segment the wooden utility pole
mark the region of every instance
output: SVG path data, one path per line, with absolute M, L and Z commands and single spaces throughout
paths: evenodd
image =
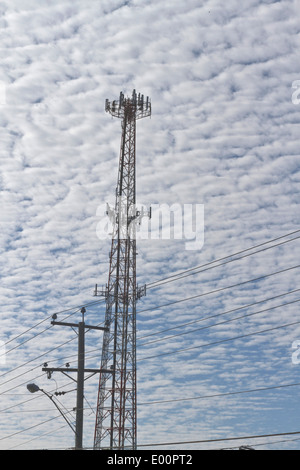
M 62 368 L 53 368 L 43 367 L 42 370 L 47 372 L 50 377 L 52 373 L 58 371 L 68 376 L 68 373 L 77 372 L 77 391 L 76 414 L 75 443 L 75 449 L 79 450 L 83 449 L 83 415 L 84 389 L 85 373 L 89 373 L 93 375 L 102 372 L 100 368 L 96 369 L 85 368 L 85 329 L 107 331 L 107 328 L 85 324 L 84 317 L 85 309 L 84 306 L 81 310 L 82 316 L 82 321 L 78 323 L 61 322 L 52 320 L 51 325 L 66 326 L 74 328 L 78 328 L 78 364 L 77 368 L 72 368 L 68 367 Z M 112 374 L 114 370 L 110 369 L 103 372 Z

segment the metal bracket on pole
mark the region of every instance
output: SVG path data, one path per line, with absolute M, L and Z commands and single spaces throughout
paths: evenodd
M 144 296 L 146 296 L 146 283 L 145 285 L 140 287 L 137 284 L 136 291 L 136 298 L 137 300 Z

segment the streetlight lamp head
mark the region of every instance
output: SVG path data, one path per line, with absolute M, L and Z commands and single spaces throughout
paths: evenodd
M 29 385 L 28 383 L 27 388 L 30 393 L 34 393 L 41 390 L 39 389 L 41 388 L 37 387 L 39 386 L 33 383 L 30 384 Z

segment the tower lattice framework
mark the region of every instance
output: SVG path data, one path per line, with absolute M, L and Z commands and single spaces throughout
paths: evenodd
M 113 101 L 106 100 L 105 108 L 111 115 L 121 119 L 122 132 L 115 206 L 112 210 L 108 208 L 107 213 L 113 223 L 113 230 L 111 246 L 108 282 L 105 288 L 99 293 L 96 286 L 95 295 L 104 295 L 106 299 L 105 325 L 109 330 L 104 332 L 102 349 L 101 368 L 100 374 L 94 440 L 94 449 L 136 449 L 137 431 L 136 386 L 136 303 L 138 298 L 145 294 L 145 287 L 139 288 L 136 284 L 136 223 L 143 214 L 136 210 L 136 121 L 140 119 L 151 115 L 151 105 L 148 96 L 145 100 L 143 95 L 138 95 L 133 89 L 132 98 L 125 97 L 121 91 L 119 100 Z

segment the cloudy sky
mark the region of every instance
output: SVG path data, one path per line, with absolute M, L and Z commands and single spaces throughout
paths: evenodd
M 86 322 L 99 325 L 105 318 L 104 300 L 92 296 L 95 283 L 106 285 L 108 268 L 109 237 L 102 239 L 97 231 L 103 205 L 114 200 L 120 142 L 121 122 L 104 112 L 105 99 L 118 99 L 120 91 L 130 96 L 133 89 L 151 98 L 152 117 L 137 122 L 137 202 L 146 206 L 175 205 L 182 216 L 186 204 L 204 208 L 204 219 L 191 218 L 200 235 L 196 240 L 151 238 L 138 240 L 138 284 L 147 284 L 147 295 L 138 303 L 138 445 L 167 449 L 225 448 L 245 444 L 263 448 L 300 449 L 300 433 L 299 416 L 300 357 L 296 345 L 300 343 L 299 292 L 299 195 L 300 173 L 299 144 L 300 81 L 299 58 L 300 37 L 299 14 L 295 0 L 246 0 L 184 0 L 86 0 L 2 0 L 0 7 L 0 130 L 1 134 L 0 169 L 0 300 L 1 304 L 0 357 L 0 449 L 72 448 L 75 439 L 71 430 L 44 394 L 29 395 L 25 385 L 33 381 L 49 392 L 69 391 L 58 398 L 61 408 L 74 423 L 75 382 L 56 372 L 49 381 L 41 368 L 44 362 L 55 368 L 68 362 L 76 367 L 77 339 L 74 330 L 50 325 L 53 312 L 61 319 L 80 320 L 79 307 L 87 305 Z M 98 378 L 86 380 L 84 447 L 93 445 Z M 102 342 L 101 332 L 88 332 L 86 339 L 87 365 L 99 367 Z M 268 435 L 264 438 L 201 443 L 197 441 Z

